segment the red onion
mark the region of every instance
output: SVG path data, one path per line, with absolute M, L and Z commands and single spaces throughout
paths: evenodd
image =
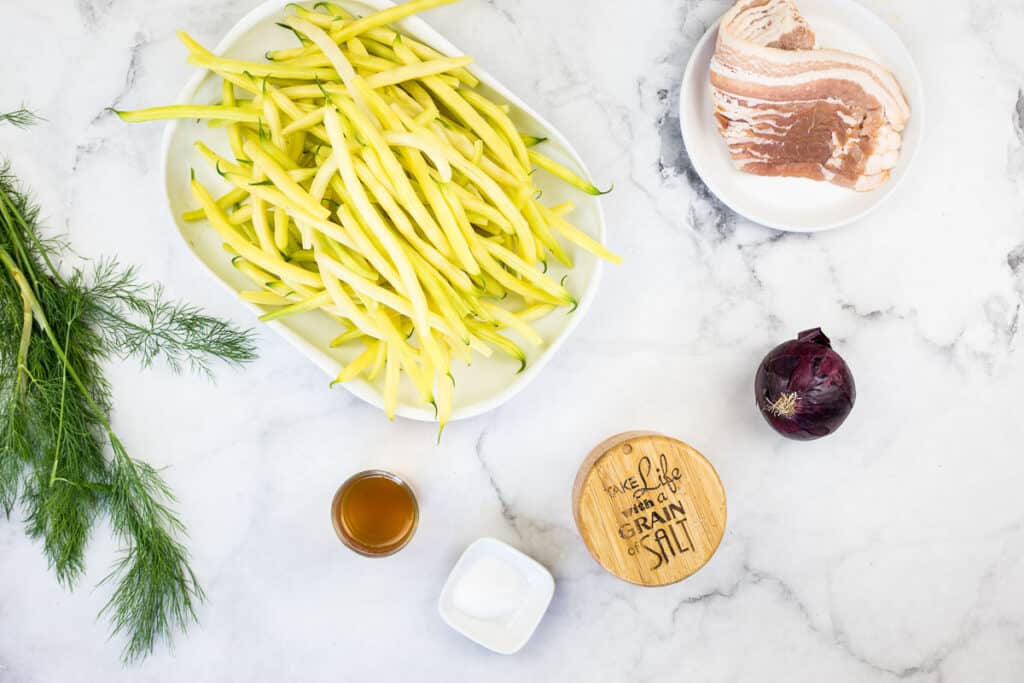
M 761 414 L 776 431 L 788 438 L 800 440 L 813 440 L 829 435 L 839 428 L 852 410 L 856 396 L 854 379 L 846 363 L 831 347 L 830 341 L 820 328 L 801 332 L 796 340 L 783 343 L 771 351 L 762 362 L 757 372 L 755 382 L 755 396 Z

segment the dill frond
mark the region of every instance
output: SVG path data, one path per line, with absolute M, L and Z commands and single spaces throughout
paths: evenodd
M 22 489 L 22 474 L 32 460 L 33 450 L 30 440 L 30 430 L 28 422 L 29 412 L 24 404 L 24 399 L 14 392 L 14 373 L 4 373 L 0 389 L 0 454 L 0 503 L 5 515 L 9 517 Z
M 139 283 L 136 268 L 120 266 L 114 259 L 98 261 L 92 272 L 88 291 L 86 316 L 94 327 L 102 332 L 111 352 L 122 357 L 136 357 L 145 368 L 160 359 L 177 373 L 186 369 L 208 376 L 212 376 L 211 361 L 220 360 L 233 365 L 240 365 L 255 359 L 255 348 L 251 333 L 240 330 L 220 319 L 207 315 L 195 306 L 166 300 L 161 285 Z
M 185 631 L 196 619 L 195 606 L 206 597 L 189 565 L 187 551 L 177 539 L 185 534 L 185 528 L 165 503 L 173 501 L 173 495 L 157 472 L 147 464 L 130 458 L 120 443 L 114 437 L 111 442 L 115 455 L 112 472 L 108 512 L 118 537 L 125 547 L 112 572 L 104 581 L 117 581 L 117 587 L 102 612 L 110 618 L 115 634 L 125 634 L 128 639 L 124 652 L 126 661 L 135 661 L 150 653 L 157 643 L 170 643 L 175 631 Z
M 21 105 L 19 109 L 4 113 L 0 113 L 0 123 L 7 123 L 19 128 L 26 128 L 45 120 L 44 118 Z
M 25 393 L 31 407 L 30 422 L 37 452 L 33 458 L 22 498 L 26 514 L 26 529 L 29 535 L 42 541 L 44 552 L 59 581 L 70 588 L 84 570 L 84 552 L 95 520 L 101 512 L 103 491 L 108 476 L 104 445 L 104 412 L 110 410 L 110 388 L 103 375 L 101 364 L 105 358 L 102 341 L 81 319 L 83 293 L 80 289 L 56 286 L 51 282 L 41 285 L 39 298 L 49 324 L 54 330 L 67 362 L 62 359 L 52 344 L 38 343 L 31 345 L 26 364 L 28 380 Z M 79 391 L 71 378 L 72 371 L 89 389 L 89 397 Z

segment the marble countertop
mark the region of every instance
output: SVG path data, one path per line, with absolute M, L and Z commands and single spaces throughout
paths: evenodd
M 194 563 L 208 594 L 197 628 L 128 670 L 96 614 L 109 595 L 99 583 L 116 552 L 103 528 L 93 536 L 86 577 L 73 593 L 59 587 L 17 516 L 0 523 L 0 682 L 100 681 L 577 680 L 1018 682 L 1024 679 L 1024 352 L 1020 325 L 1024 275 L 1024 5 L 993 0 L 935 3 L 906 0 L 863 0 L 896 28 L 916 56 L 930 102 L 927 138 L 904 186 L 882 210 L 855 226 L 819 235 L 779 234 L 739 219 L 708 194 L 687 163 L 674 106 L 683 67 L 696 40 L 728 4 L 725 0 L 586 1 L 466 0 L 429 13 L 428 20 L 567 133 L 601 181 L 617 183 L 606 203 L 612 244 L 628 261 L 608 270 L 595 307 L 559 356 L 523 394 L 489 416 L 451 425 L 437 448 L 431 425 L 387 421 L 379 411 L 327 386 L 322 373 L 270 332 L 261 332 L 261 359 L 243 371 L 221 371 L 216 384 L 124 363 L 110 367 L 116 398 L 115 426 L 136 454 L 165 469 L 190 533 Z M 0 109 L 26 101 L 49 120 L 31 131 L 0 130 L 0 149 L 34 190 L 54 231 L 65 231 L 83 257 L 115 252 L 172 293 L 249 326 L 254 320 L 200 269 L 164 214 L 158 167 L 160 125 L 124 127 L 104 109 L 167 102 L 191 73 L 173 33 L 180 27 L 212 45 L 256 0 L 6 0 L 0 10 Z M 653 429 L 683 438 L 709 455 L 722 476 L 730 501 L 729 525 L 719 553 L 699 575 L 670 588 L 642 590 L 615 580 L 596 566 L 573 529 L 569 493 L 577 466 L 594 443 L 627 429 Z M 435 606 L 444 578 L 462 550 L 480 535 L 501 538 L 540 560 L 557 578 L 556 596 L 534 639 L 515 657 L 490 654 L 443 625 Z M 769 431 L 752 405 L 752 373 L 767 348 L 818 324 L 829 333 L 856 373 L 860 403 L 838 435 L 813 444 L 787 442 Z M 410 476 L 422 501 L 421 527 L 411 546 L 390 560 L 370 561 L 346 551 L 333 535 L 328 514 L 332 493 L 347 474 L 380 465 Z

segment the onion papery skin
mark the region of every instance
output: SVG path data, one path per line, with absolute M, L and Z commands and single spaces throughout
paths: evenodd
M 844 423 L 852 410 L 856 399 L 856 387 L 852 373 L 843 358 L 831 348 L 831 342 L 819 327 L 801 333 L 796 339 L 779 345 L 766 356 L 759 367 L 755 379 L 755 397 L 760 412 L 767 422 L 780 434 L 794 440 L 815 440 L 832 434 Z

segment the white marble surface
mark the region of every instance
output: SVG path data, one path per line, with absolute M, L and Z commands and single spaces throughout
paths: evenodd
M 864 0 L 897 28 L 917 57 L 930 99 L 929 132 L 915 169 L 892 202 L 862 224 L 817 236 L 783 235 L 753 226 L 722 209 L 689 171 L 677 128 L 674 92 L 690 49 L 726 0 L 468 0 L 430 13 L 428 19 L 568 133 L 601 180 L 618 184 L 606 201 L 612 244 L 629 260 L 608 272 L 596 307 L 556 361 L 519 398 L 487 417 L 450 426 L 440 447 L 433 447 L 433 427 L 395 423 L 340 391 L 329 392 L 323 376 L 282 341 L 262 333 L 262 358 L 244 372 L 222 372 L 216 385 L 124 364 L 111 367 L 117 397 L 116 427 L 133 450 L 165 470 L 189 527 L 196 567 L 209 594 L 198 628 L 138 666 L 125 670 L 96 613 L 108 596 L 100 581 L 115 552 L 102 528 L 90 544 L 88 576 L 74 593 L 59 588 L 17 518 L 0 523 L 0 682 L 97 681 L 579 680 L 1012 682 L 1024 680 L 1024 412 L 1024 355 L 1019 324 L 1024 277 L 1024 8 L 1003 0 Z M 4 0 L 0 9 L 0 108 L 27 101 L 50 120 L 30 132 L 0 131 L 0 150 L 35 189 L 54 229 L 66 231 L 80 254 L 117 253 L 174 293 L 248 325 L 254 321 L 194 263 L 163 213 L 157 167 L 160 126 L 126 127 L 103 110 L 168 101 L 190 73 L 172 31 L 182 27 L 211 45 L 256 0 Z M 568 494 L 577 465 L 590 446 L 613 432 L 652 428 L 689 440 L 713 458 L 730 496 L 730 524 L 720 553 L 698 576 L 674 587 L 644 591 L 614 580 L 593 563 L 572 526 Z M 559 583 L 551 610 L 532 642 L 514 658 L 492 655 L 445 627 L 434 606 L 446 572 L 469 542 L 484 534 L 507 540 L 548 565 Z M 820 324 L 832 336 L 856 373 L 860 397 L 853 416 L 837 436 L 814 444 L 786 443 L 768 430 L 752 406 L 752 372 L 764 351 L 800 330 Z M 345 475 L 370 466 L 392 467 L 412 477 L 422 499 L 422 527 L 409 549 L 384 562 L 361 559 L 340 547 L 327 521 L 331 494 Z

